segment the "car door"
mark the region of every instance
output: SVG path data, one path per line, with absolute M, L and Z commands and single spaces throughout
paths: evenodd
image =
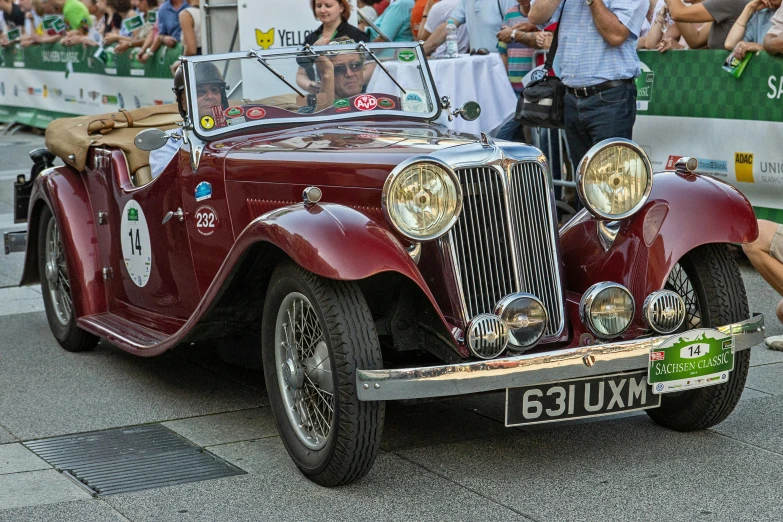
M 106 201 L 106 225 L 98 225 L 101 250 L 105 265 L 110 268 L 107 278 L 107 298 L 111 312 L 125 312 L 145 311 L 186 320 L 195 309 L 200 299 L 186 226 L 181 196 L 180 165 L 189 163 L 188 156 L 180 151 L 162 173 L 151 182 L 141 187 L 135 187 L 130 181 L 122 152 L 113 150 L 104 164 L 107 196 Z M 162 223 L 170 211 L 169 219 Z

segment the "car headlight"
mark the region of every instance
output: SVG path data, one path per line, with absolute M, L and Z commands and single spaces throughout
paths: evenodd
M 630 325 L 633 319 L 635 311 L 635 303 L 630 291 L 622 285 L 611 282 L 601 282 L 590 287 L 584 294 L 580 303 L 580 316 L 583 322 L 594 335 L 601 339 L 610 339 L 621 335 Z
M 433 158 L 414 159 L 404 162 L 394 169 L 385 182 L 382 197 L 382 205 L 386 218 L 402 235 L 417 241 L 434 239 L 443 235 L 455 224 L 462 207 L 462 193 L 458 179 L 449 166 L 442 162 Z
M 646 201 L 652 188 L 653 177 L 651 164 L 645 152 L 635 143 L 627 139 L 615 138 L 602 141 L 591 148 L 579 164 L 577 175 L 580 196 L 587 209 L 595 216 L 600 219 L 617 220 L 626 218 L 640 210 Z

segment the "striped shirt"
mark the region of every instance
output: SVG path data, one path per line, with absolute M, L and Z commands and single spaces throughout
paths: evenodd
M 582 0 L 568 0 L 565 4 L 566 8 L 562 18 L 562 28 L 558 36 L 559 42 L 556 55 L 560 66 L 560 77 L 564 84 L 572 88 L 592 86 L 607 81 L 633 78 L 640 74 L 640 62 L 636 50 L 638 40 L 649 5 L 649 0 L 603 0 L 607 7 L 631 33 L 621 45 L 614 47 L 610 46 L 598 31 L 592 17 L 590 7 Z M 556 22 L 563 7 L 562 1 L 551 20 Z
M 522 78 L 533 68 L 532 58 L 535 50 L 523 44 L 513 42 L 508 44 L 498 40 L 497 48 L 499 53 L 507 55 L 508 63 L 508 74 L 512 87 L 516 93 L 522 92 L 523 88 Z M 528 19 L 520 11 L 519 5 L 515 5 L 506 12 L 503 22 L 503 27 L 510 27 L 522 22 L 528 22 Z

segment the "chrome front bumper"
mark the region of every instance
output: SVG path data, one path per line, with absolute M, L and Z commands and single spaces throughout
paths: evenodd
M 376 370 L 358 370 L 357 375 L 357 386 L 358 398 L 363 401 L 409 399 L 460 395 L 548 383 L 647 368 L 650 351 L 671 336 L 660 336 L 641 339 L 559 350 L 542 354 L 534 354 L 490 360 L 432 367 Z M 722 332 L 733 337 L 735 351 L 747 349 L 764 341 L 764 315 L 756 314 L 748 320 L 716 328 Z

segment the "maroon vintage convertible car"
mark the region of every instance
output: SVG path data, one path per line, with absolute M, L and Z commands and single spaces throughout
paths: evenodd
M 751 346 L 762 341 L 763 317 L 750 316 L 743 283 L 726 243 L 749 243 L 758 235 L 753 210 L 741 193 L 721 181 L 695 174 L 696 160 L 682 158 L 674 172 L 654 173 L 642 148 L 621 138 L 596 145 L 578 166 L 579 195 L 586 208 L 558 231 L 551 175 L 544 155 L 532 146 L 452 133 L 442 123 L 449 117 L 476 118 L 479 107 L 469 103 L 449 114 L 448 99 L 440 99 L 418 44 L 346 45 L 238 53 L 185 59 L 182 127 L 177 107 L 172 106 L 53 122 L 47 132 L 47 146 L 68 165 L 46 169 L 32 182 L 28 214 L 27 251 L 22 284 L 41 283 L 48 321 L 56 340 L 70 352 L 91 349 L 100 337 L 136 355 L 153 356 L 182 343 L 208 339 L 259 358 L 280 436 L 296 465 L 312 480 L 327 487 L 356 481 L 371 469 L 381 441 L 385 402 L 506 390 L 506 425 L 547 422 L 644 409 L 656 423 L 681 431 L 704 429 L 731 414 L 745 385 Z M 42 166 L 54 156 L 41 150 L 35 157 Z

